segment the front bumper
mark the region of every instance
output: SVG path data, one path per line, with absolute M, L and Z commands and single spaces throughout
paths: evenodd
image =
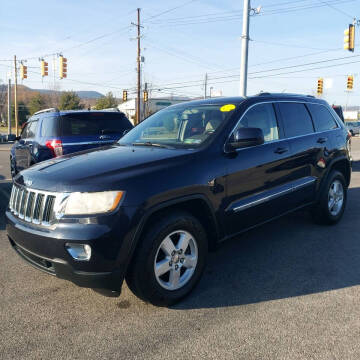
M 97 289 L 103 289 L 120 293 L 125 274 L 127 264 L 121 260 L 124 256 L 119 256 L 120 252 L 127 248 L 126 242 L 129 236 L 124 230 L 129 228 L 126 223 L 129 217 L 122 214 L 106 218 L 102 223 L 69 223 L 59 224 L 54 228 L 50 229 L 42 228 L 28 224 L 14 216 L 11 212 L 7 210 L 6 217 L 8 238 L 13 249 L 27 262 L 38 269 L 62 279 L 68 280 L 79 286 Z M 91 245 L 92 255 L 90 261 L 78 261 L 72 258 L 65 248 L 65 243 L 78 243 Z

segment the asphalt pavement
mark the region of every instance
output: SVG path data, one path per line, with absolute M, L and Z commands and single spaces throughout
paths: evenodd
M 0 226 L 0 359 L 223 359 L 290 359 L 360 359 L 360 222 L 360 139 L 353 140 L 354 167 L 346 212 L 338 226 L 315 226 L 306 212 L 298 212 L 263 226 L 225 243 L 218 251 L 211 253 L 206 271 L 198 287 L 185 301 L 171 308 L 158 308 L 144 303 L 133 296 L 125 284 L 120 298 L 106 298 L 88 289 L 84 289 L 36 270 L 21 260 L 8 245 L 2 216 Z M 3 214 L 10 188 L 7 151 L 0 149 L 0 175 L 2 179 L 0 186 L 0 207 Z

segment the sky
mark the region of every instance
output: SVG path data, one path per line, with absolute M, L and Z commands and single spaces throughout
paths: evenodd
M 169 96 L 203 96 L 205 73 L 208 77 L 208 93 L 230 96 L 239 95 L 239 75 L 241 52 L 242 14 L 243 0 L 155 0 L 151 1 L 137 0 L 71 0 L 54 1 L 2 0 L 1 6 L 2 20 L 0 24 L 0 81 L 5 83 L 12 70 L 14 54 L 28 66 L 28 78 L 18 82 L 35 89 L 83 90 L 94 90 L 104 94 L 111 90 L 116 97 L 122 97 L 122 91 L 127 88 L 131 99 L 136 85 L 136 55 L 137 49 L 136 32 L 137 8 L 141 8 L 141 20 L 142 26 L 141 47 L 144 60 L 142 67 L 142 81 L 148 83 L 152 97 Z M 354 54 L 343 49 L 343 33 L 356 15 L 360 20 L 360 0 L 251 0 L 251 5 L 254 9 L 261 5 L 260 13 L 250 17 L 248 96 L 263 91 L 301 93 L 315 95 L 319 76 L 325 79 L 324 99 L 331 103 L 346 105 L 360 105 L 360 26 L 356 30 L 356 45 Z M 59 52 L 68 59 L 68 78 L 60 80 L 58 76 L 58 56 Z M 41 78 L 39 60 L 42 56 L 49 64 L 49 77 Z M 346 93 L 346 81 L 349 74 L 354 75 L 354 91 Z

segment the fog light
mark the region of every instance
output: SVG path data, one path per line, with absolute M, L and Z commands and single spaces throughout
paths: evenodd
M 90 259 L 91 255 L 91 249 L 90 245 L 84 244 L 83 244 L 66 243 L 65 245 L 66 249 L 71 256 L 76 260 L 83 261 L 87 261 Z

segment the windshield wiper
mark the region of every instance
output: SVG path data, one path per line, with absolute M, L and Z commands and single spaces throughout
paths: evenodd
M 163 144 L 148 142 L 136 142 L 131 144 L 134 146 L 143 146 L 158 147 L 170 149 L 174 148 L 173 147 Z

